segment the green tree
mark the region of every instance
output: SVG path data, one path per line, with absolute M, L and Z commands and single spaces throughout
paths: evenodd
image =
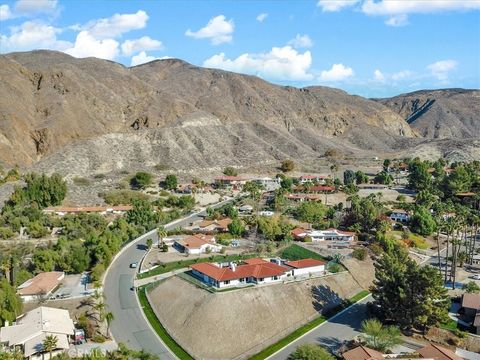
M 362 332 L 364 333 L 363 338 L 365 342 L 367 347 L 383 352 L 387 351 L 393 347 L 402 343 L 401 333 L 398 327 L 394 326 L 383 326 L 379 320 L 375 319 L 370 319 L 362 322 Z
M 165 188 L 169 190 L 174 190 L 177 188 L 178 184 L 178 180 L 176 176 L 172 174 L 170 174 L 166 176 L 165 181 Z
M 294 352 L 289 355 L 288 360 L 334 360 L 335 358 L 323 348 L 315 344 L 303 344 L 298 346 Z
M 431 214 L 426 208 L 422 207 L 416 207 L 415 211 L 410 219 L 411 230 L 416 233 L 425 236 L 429 236 L 434 232 L 436 228 L 436 224 L 435 220 Z
M 415 159 L 409 163 L 409 167 L 408 184 L 409 188 L 419 191 L 423 190 L 427 190 L 431 188 L 432 182 L 432 176 L 429 171 L 429 163 L 421 161 L 420 159 Z
M 57 347 L 58 340 L 57 336 L 53 335 L 47 335 L 43 341 L 43 349 L 44 351 L 49 353 L 49 359 L 51 360 L 52 358 L 52 353 Z
M 414 261 L 408 257 L 408 253 L 400 247 L 387 252 L 375 263 L 375 280 L 371 290 L 375 305 L 378 310 L 378 315 L 383 320 L 391 321 L 404 328 L 411 328 L 424 329 L 436 325 L 448 318 L 449 299 L 441 276 L 438 271 L 430 266 L 420 266 Z
M 32 221 L 27 227 L 27 231 L 29 235 L 33 238 L 41 238 L 45 236 L 49 233 L 48 229 L 39 222 L 41 221 Z
M 153 241 L 151 238 L 148 238 L 146 241 L 147 250 L 148 249 L 150 249 L 152 247 Z
M 388 172 L 389 168 L 391 164 L 391 160 L 389 159 L 385 159 L 383 162 L 383 171 Z
M 377 174 L 374 178 L 374 182 L 378 184 L 390 185 L 393 181 L 394 180 L 392 175 L 391 175 L 385 171 L 381 171 L 381 172 Z
M 44 248 L 46 249 L 40 249 L 35 252 L 32 258 L 32 262 L 34 266 L 36 272 L 46 272 L 53 271 L 55 268 L 57 258 L 56 254 L 53 250 Z
M 227 167 L 223 170 L 223 174 L 229 176 L 237 176 L 238 174 L 238 173 L 236 169 L 232 167 Z
M 297 208 L 295 212 L 295 216 L 298 220 L 315 224 L 323 221 L 326 215 L 327 211 L 326 206 L 319 202 L 315 202 L 304 202 L 299 206 Z
M 228 225 L 228 229 L 231 235 L 236 236 L 241 236 L 245 231 L 245 227 L 240 219 L 236 218 L 232 220 L 232 222 Z
M 24 176 L 26 186 L 22 188 L 17 186 L 14 191 L 8 204 L 15 206 L 18 205 L 25 205 L 34 204 L 40 208 L 44 208 L 50 206 L 55 206 L 61 204 L 67 193 L 67 187 L 66 183 L 60 175 L 54 174 L 50 177 L 44 174 L 40 175 L 32 173 Z
M 294 170 L 295 166 L 295 164 L 293 160 L 288 159 L 283 161 L 282 162 L 280 168 L 284 173 L 289 172 Z
M 462 289 L 466 291 L 468 293 L 480 293 L 480 286 L 478 285 L 473 281 L 469 281 L 468 283 L 463 284 Z
M 21 299 L 16 293 L 15 287 L 11 286 L 6 279 L 0 279 L 0 326 L 4 325 L 6 320 L 11 323 L 21 314 L 23 306 Z
M 355 182 L 355 172 L 352 170 L 347 170 L 345 171 L 344 172 L 344 183 L 346 186 L 349 185 L 353 185 Z
M 104 317 L 105 317 L 105 321 L 107 322 L 107 336 L 110 336 L 110 327 L 112 322 L 114 321 L 115 317 L 113 313 L 111 312 L 107 312 Z
M 145 230 L 150 230 L 156 227 L 159 221 L 158 213 L 155 213 L 152 206 L 149 202 L 145 201 L 135 201 L 133 205 L 133 209 L 129 210 L 126 214 L 126 218 L 127 222 L 135 225 L 139 226 Z
M 150 185 L 152 181 L 152 174 L 151 174 L 147 172 L 139 171 L 141 172 L 138 172 L 131 178 L 130 183 L 132 187 L 139 189 L 144 189 Z
M 368 176 L 363 172 L 359 170 L 355 172 L 356 182 L 358 184 L 368 183 Z

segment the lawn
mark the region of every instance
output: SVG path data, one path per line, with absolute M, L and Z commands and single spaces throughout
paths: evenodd
M 363 290 L 334 309 L 327 315 L 318 317 L 307 323 L 291 333 L 282 339 L 266 348 L 257 354 L 251 357 L 249 360 L 261 360 L 265 359 L 270 356 L 297 339 L 311 330 L 315 328 L 347 307 L 357 302 L 369 294 L 369 291 Z
M 447 330 L 454 331 L 458 330 L 457 329 L 457 323 L 455 320 L 451 319 L 448 320 L 450 321 L 443 323 L 440 324 L 440 328 Z
M 149 285 L 138 288 L 138 295 L 143 311 L 149 322 L 159 336 L 167 347 L 181 360 L 192 360 L 195 358 L 191 357 L 173 338 L 172 339 L 166 330 L 162 325 L 151 307 L 146 295 L 146 291 Z
M 330 260 L 315 252 L 311 251 L 296 244 L 293 244 L 280 252 L 279 255 L 282 259 L 290 260 L 290 261 L 303 259 L 307 258 L 311 258 L 327 262 Z
M 137 275 L 137 278 L 141 279 L 165 273 L 183 268 L 185 268 L 197 263 L 208 262 L 218 262 L 237 261 L 254 257 L 258 256 L 260 255 L 253 253 L 255 254 L 239 255 L 213 255 L 208 257 L 202 258 L 189 259 L 180 261 L 176 261 L 162 264 L 159 266 L 147 272 L 143 273 Z
M 417 234 L 411 233 L 409 233 L 408 239 L 412 241 L 414 247 L 423 250 L 425 250 L 429 248 L 429 246 L 427 242 L 423 236 Z M 402 232 L 400 231 L 392 231 L 387 234 L 391 235 L 397 239 L 401 239 L 402 237 Z

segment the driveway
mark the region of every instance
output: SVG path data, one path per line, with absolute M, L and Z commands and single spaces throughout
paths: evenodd
M 157 355 L 163 360 L 172 360 L 176 358 L 164 344 L 147 322 L 141 309 L 135 292 L 131 290 L 136 274 L 136 269 L 131 269 L 129 265 L 133 262 L 140 262 L 146 252 L 146 239 L 151 238 L 155 244 L 158 239 L 156 229 L 137 238 L 123 248 L 113 261 L 106 274 L 104 280 L 104 293 L 106 297 L 106 302 L 109 311 L 113 313 L 115 318 L 112 323 L 110 329 L 112 335 L 117 343 L 122 342 L 130 348 L 138 350 L 144 349 L 149 352 Z M 179 226 L 184 226 L 205 216 L 205 210 L 172 222 L 164 226 L 168 231 Z M 232 198 L 214 206 L 218 207 L 232 200 Z
M 372 301 L 373 297 L 369 296 L 340 313 L 334 316 L 302 337 L 291 343 L 286 347 L 268 358 L 274 360 L 286 360 L 292 352 L 300 345 L 310 343 L 315 343 L 329 350 L 334 353 L 339 349 L 344 341 L 348 341 L 359 335 L 361 331 L 361 322 L 367 318 L 366 302 Z

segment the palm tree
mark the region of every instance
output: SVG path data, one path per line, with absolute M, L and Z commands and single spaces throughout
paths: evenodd
M 167 232 L 163 226 L 161 226 L 157 229 L 158 241 L 158 245 L 159 249 L 160 247 L 163 243 L 163 238 L 164 238 L 168 235 Z
M 107 322 L 107 336 L 109 336 L 110 332 L 110 326 L 113 321 L 115 318 L 113 313 L 111 312 L 107 312 L 104 317 L 105 317 L 105 321 Z
M 43 343 L 43 350 L 47 352 L 49 352 L 49 359 L 51 360 L 52 358 L 52 353 L 57 347 L 58 340 L 57 336 L 51 335 L 47 335 L 44 340 Z
M 335 172 L 338 171 L 338 164 L 334 163 L 330 166 L 330 169 L 332 173 L 333 181 L 335 181 Z

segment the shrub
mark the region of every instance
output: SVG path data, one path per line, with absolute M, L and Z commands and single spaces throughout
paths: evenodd
M 357 248 L 353 250 L 352 256 L 358 260 L 363 261 L 366 259 L 367 255 L 367 250 L 364 248 Z
M 169 169 L 169 166 L 165 164 L 159 163 L 154 166 L 154 169 L 158 171 L 164 171 Z
M 152 176 L 150 173 L 144 172 L 138 172 L 131 178 L 130 183 L 133 188 L 143 189 L 150 185 L 152 181 Z
M 238 173 L 236 169 L 232 167 L 227 167 L 223 170 L 223 174 L 229 176 L 237 176 L 238 174 Z
M 293 160 L 291 160 L 287 159 L 289 160 L 284 160 L 281 164 L 280 169 L 284 172 L 288 172 L 294 170 L 295 166 L 295 164 Z
M 327 270 L 332 273 L 337 273 L 341 270 L 341 266 L 337 263 L 330 263 L 328 266 Z
M 117 205 L 132 204 L 134 201 L 147 200 L 149 199 L 149 196 L 140 192 L 135 191 L 131 190 L 114 190 L 104 193 L 100 193 L 99 196 L 103 198 L 107 204 L 112 205 Z
M 96 343 L 104 343 L 106 340 L 104 336 L 100 334 L 96 334 L 92 337 L 92 341 Z

